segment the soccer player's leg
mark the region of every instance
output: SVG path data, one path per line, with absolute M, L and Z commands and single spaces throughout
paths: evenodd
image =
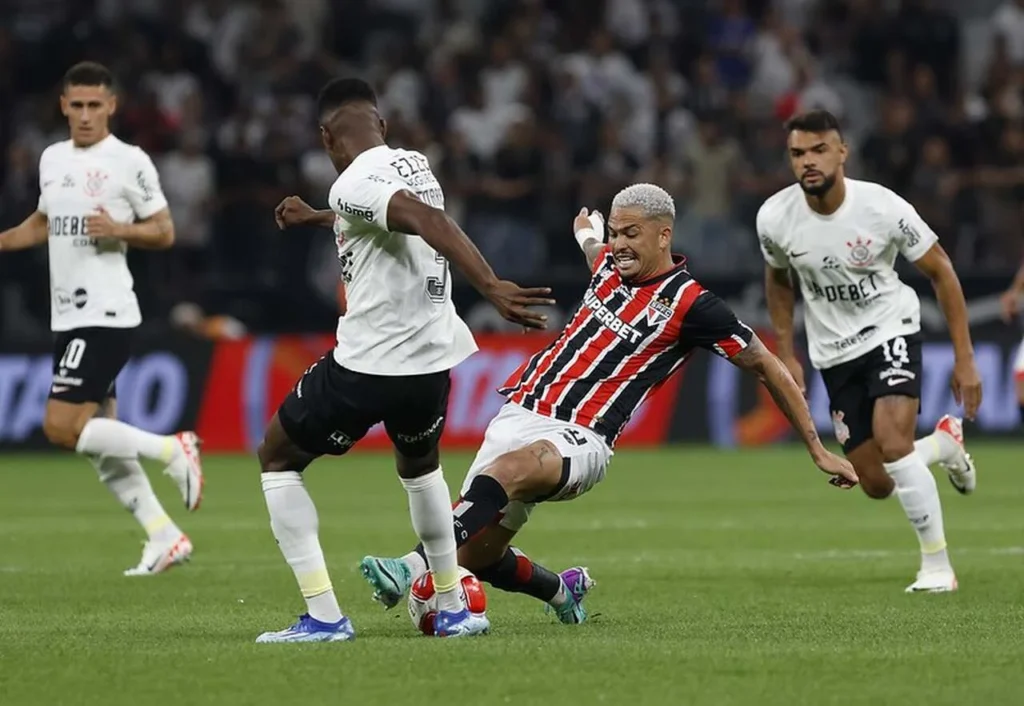
M 920 405 L 921 367 L 921 345 L 920 336 L 896 337 L 871 353 L 866 372 L 867 393 L 873 401 L 872 434 L 879 450 L 885 471 L 894 481 L 896 495 L 918 536 L 922 557 L 917 580 L 907 588 L 908 592 L 943 592 L 956 590 L 957 582 L 947 554 L 942 509 L 937 486 L 925 460 L 916 448 L 914 438 Z
M 305 372 L 269 423 L 257 453 L 261 471 L 261 482 L 273 532 L 281 553 L 293 572 L 307 608 L 296 623 L 282 630 L 262 633 L 257 639 L 258 643 L 349 641 L 356 636 L 351 623 L 342 613 L 334 591 L 318 535 L 319 521 L 316 508 L 304 484 L 302 473 L 311 462 L 323 454 L 340 455 L 348 451 L 377 420 L 373 412 L 359 406 L 358 400 L 365 395 L 354 374 L 341 368 L 329 353 Z
M 484 441 L 465 480 L 459 500 L 455 503 L 455 539 L 460 548 L 459 563 L 496 587 L 534 596 L 554 607 L 562 622 L 581 622 L 585 617 L 581 601 L 593 584 L 585 567 L 574 567 L 558 575 L 525 559 L 508 545 L 512 537 L 525 524 L 533 507 L 539 502 L 569 500 L 586 492 L 603 478 L 610 453 L 606 445 L 590 431 L 527 412 L 512 404 L 506 405 L 489 426 Z M 397 604 L 408 588 L 427 568 L 421 548 L 399 559 L 365 558 L 361 569 L 375 590 L 375 598 L 390 607 Z
M 579 624 L 587 620 L 587 612 L 583 602 L 587 594 L 595 585 L 587 567 L 578 566 L 556 573 L 533 561 L 521 550 L 511 545 L 513 539 L 529 517 L 528 507 L 512 503 L 509 509 L 498 523 L 491 525 L 459 549 L 459 564 L 471 571 L 480 579 L 501 590 L 528 595 L 542 601 L 564 624 Z
M 102 482 L 126 510 L 130 512 L 147 534 L 141 558 L 137 565 L 124 571 L 125 576 L 152 576 L 189 560 L 193 550 L 191 541 L 169 516 L 155 495 L 147 475 L 137 459 L 108 456 L 91 456 L 90 460 Z M 116 398 L 110 397 L 100 408 L 97 414 L 108 419 L 116 419 Z
M 159 435 L 142 430 L 110 417 L 96 414 L 102 402 L 113 395 L 116 376 L 129 358 L 132 332 L 128 329 L 89 328 L 70 331 L 59 335 L 55 347 L 52 386 L 44 417 L 43 429 L 49 440 L 56 445 L 75 450 L 91 458 L 114 458 L 138 461 L 139 457 L 156 460 L 165 464 L 165 472 L 177 485 L 188 510 L 197 510 L 202 499 L 203 478 L 197 437 L 192 431 L 170 436 Z
M 488 633 L 490 625 L 487 616 L 470 613 L 459 589 L 457 550 L 453 528 L 451 497 L 440 463 L 439 445 L 447 412 L 450 377 L 448 371 L 383 380 L 381 392 L 388 401 L 388 409 L 384 417 L 385 428 L 395 448 L 397 472 L 408 497 L 410 519 L 427 563 L 431 569 L 437 598 L 438 613 L 435 619 L 435 635 L 442 637 L 457 637 Z

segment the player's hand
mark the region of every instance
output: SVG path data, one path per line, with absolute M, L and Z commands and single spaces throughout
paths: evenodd
M 848 460 L 826 450 L 822 450 L 814 459 L 815 463 L 821 471 L 832 476 L 829 480 L 830 484 L 841 489 L 849 489 L 857 485 L 859 481 L 858 477 L 852 465 Z
M 1015 290 L 1009 290 L 1002 295 L 1000 300 L 1003 320 L 1007 323 L 1011 323 L 1019 312 L 1020 308 L 1020 302 L 1018 294 Z
M 591 214 L 586 207 L 583 207 L 574 219 L 573 226 L 573 232 L 577 233 L 582 230 L 588 228 L 593 228 L 593 224 L 590 219 L 591 215 L 596 217 L 600 222 L 604 222 L 602 214 L 596 210 Z M 603 239 L 604 232 L 597 232 L 596 235 L 599 240 Z
M 803 367 L 802 363 L 795 357 L 791 356 L 780 358 L 783 363 L 793 378 L 801 393 L 806 397 L 807 392 Z
M 86 217 L 86 233 L 89 237 L 100 238 L 119 238 L 123 236 L 124 230 L 124 224 L 114 221 L 103 206 L 97 206 L 94 213 Z
M 554 305 L 556 301 L 548 296 L 552 291 L 547 287 L 523 288 L 513 282 L 501 280 L 497 282 L 488 293 L 487 298 L 498 311 L 504 319 L 523 326 L 527 328 L 542 329 L 546 328 L 547 316 L 528 307 Z
M 275 220 L 279 228 L 283 230 L 291 227 L 308 223 L 316 214 L 316 210 L 307 204 L 304 200 L 297 196 L 288 196 L 275 208 Z
M 973 358 L 965 360 L 956 360 L 954 364 L 951 386 L 955 401 L 964 408 L 965 417 L 973 421 L 982 401 L 982 384 Z

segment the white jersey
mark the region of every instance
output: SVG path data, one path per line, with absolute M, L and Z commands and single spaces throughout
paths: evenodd
M 811 361 L 815 368 L 828 368 L 859 357 L 889 339 L 920 331 L 920 302 L 913 289 L 901 282 L 893 266 L 898 253 L 913 262 L 922 257 L 939 239 L 909 203 L 882 185 L 847 178 L 845 201 L 832 215 L 820 215 L 810 208 L 798 183 L 770 196 L 757 213 L 757 229 L 763 255 L 768 265 L 779 270 L 791 267 L 797 272 L 805 304 L 805 323 Z
M 141 324 L 141 315 L 126 258 L 127 245 L 119 240 L 89 238 L 85 226 L 86 219 L 102 206 L 114 221 L 126 223 L 148 218 L 167 207 L 153 162 L 144 151 L 111 135 L 89 147 L 76 147 L 71 140 L 54 143 L 42 153 L 39 166 L 40 190 L 38 210 L 47 216 L 51 304 L 51 330 L 66 331 L 87 327 L 132 328 Z
M 451 285 L 448 263 L 418 235 L 395 232 L 388 228 L 387 212 L 390 199 L 397 191 L 408 190 L 433 207 L 444 209 L 444 194 L 425 157 L 417 152 L 379 146 L 359 154 L 335 182 L 330 191 L 330 205 L 336 215 L 335 232 L 347 304 L 346 314 L 339 318 L 334 358 L 341 366 L 359 373 L 392 376 L 425 374 L 451 369 L 478 350 L 470 330 L 457 314 L 451 299 Z

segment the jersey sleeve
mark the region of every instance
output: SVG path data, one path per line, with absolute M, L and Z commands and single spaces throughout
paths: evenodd
M 147 219 L 168 206 L 166 198 L 162 190 L 157 170 L 151 158 L 142 149 L 137 149 L 132 171 L 126 177 L 126 196 L 137 218 L 142 219 Z
M 46 150 L 40 157 L 40 161 L 38 170 L 39 176 L 39 197 L 37 205 L 37 210 L 44 215 L 48 215 L 48 207 L 45 198 L 45 189 L 43 185 L 44 181 L 44 166 L 46 159 Z
M 901 254 L 908 260 L 914 262 L 924 256 L 932 246 L 938 242 L 938 237 L 922 218 L 911 204 L 894 192 L 890 192 L 892 203 L 892 227 L 891 236 L 896 243 Z
M 341 180 L 333 190 L 331 207 L 343 221 L 362 221 L 372 224 L 385 231 L 389 230 L 387 218 L 388 204 L 395 193 L 409 187 L 403 182 L 372 173 L 363 173 Z
M 687 349 L 702 348 L 709 350 L 726 359 L 732 358 L 745 350 L 752 340 L 754 335 L 752 330 L 740 321 L 726 303 L 710 291 L 705 291 L 697 299 L 686 314 L 681 327 L 680 340 Z
M 605 261 L 606 257 L 611 253 L 611 249 L 609 245 L 605 244 L 598 254 L 590 264 L 590 267 L 592 274 L 596 274 Z
M 785 251 L 778 242 L 777 237 L 771 232 L 763 206 L 756 216 L 756 227 L 761 251 L 766 264 L 775 269 L 788 269 L 790 265 L 788 257 Z

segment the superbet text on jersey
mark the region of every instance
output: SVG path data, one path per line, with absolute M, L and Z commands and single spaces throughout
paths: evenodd
M 338 178 L 330 190 L 330 206 L 336 215 L 334 228 L 347 300 L 346 314 L 339 319 L 334 359 L 343 367 L 359 373 L 390 376 L 427 374 L 451 369 L 476 351 L 476 344 L 466 324 L 459 317 L 452 302 L 448 262 L 417 235 L 389 231 L 386 213 L 390 199 L 397 191 L 408 190 L 430 205 L 443 210 L 445 198 L 424 154 L 381 145 L 359 154 Z
M 126 258 L 127 245 L 120 240 L 91 238 L 86 231 L 85 220 L 102 206 L 114 221 L 127 223 L 148 218 L 168 207 L 153 162 L 144 151 L 111 135 L 90 147 L 77 147 L 69 140 L 53 144 L 44 151 L 40 159 L 40 194 L 38 210 L 47 216 L 49 232 L 48 242 L 51 291 L 51 328 L 55 333 L 91 327 L 112 328 L 135 328 L 141 323 L 141 316 Z
M 913 262 L 922 257 L 939 239 L 909 203 L 882 185 L 846 178 L 846 197 L 837 211 L 826 216 L 811 210 L 798 183 L 769 197 L 757 214 L 757 229 L 763 256 L 770 268 L 796 270 L 805 304 L 806 325 L 811 363 L 822 370 L 858 358 L 888 340 L 920 331 L 920 302 L 913 289 L 901 282 L 893 266 L 898 253 Z
M 754 333 L 738 320 L 726 304 L 692 278 L 679 257 L 673 269 L 653 279 L 639 282 L 623 281 L 607 246 L 595 264 L 595 272 L 581 304 L 559 337 L 512 375 L 500 391 L 512 403 L 541 415 L 595 430 L 611 447 L 635 410 L 687 360 L 695 348 L 704 348 L 731 359 L 749 345 Z

